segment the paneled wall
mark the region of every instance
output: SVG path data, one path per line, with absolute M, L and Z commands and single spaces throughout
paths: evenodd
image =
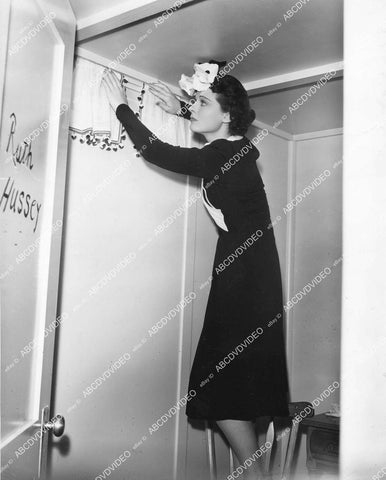
M 167 171 L 136 157 L 132 142 L 128 139 L 123 149 L 111 153 L 70 139 L 69 151 L 68 184 L 63 250 L 60 311 L 69 313 L 69 318 L 61 325 L 57 349 L 54 411 L 66 416 L 66 431 L 60 441 L 61 448 L 53 448 L 51 463 L 52 478 L 86 480 L 97 476 L 127 450 L 133 453 L 113 472 L 109 469 L 109 478 L 145 480 L 152 478 L 172 479 L 174 468 L 183 469 L 177 456 L 181 453 L 185 459 L 186 422 L 184 410 L 180 409 L 156 430 L 150 433 L 151 426 L 186 394 L 190 338 L 191 302 L 179 309 L 180 302 L 192 289 L 192 256 L 190 222 L 195 219 L 195 203 L 170 223 L 167 219 L 192 193 L 187 176 Z M 162 223 L 167 226 L 157 235 L 155 230 Z M 167 317 L 166 324 L 154 327 L 163 317 Z M 110 367 L 113 373 L 106 374 Z
M 292 401 L 306 401 L 313 402 L 316 415 L 330 410 L 332 403 L 340 403 L 340 382 L 340 364 L 341 316 L 342 248 L 342 134 L 317 138 L 294 142 L 294 173 L 295 194 L 292 198 L 294 207 L 292 219 L 293 245 L 292 256 L 293 274 L 289 297 L 297 297 L 290 306 L 288 317 L 292 338 L 289 348 L 291 359 L 291 385 Z M 305 466 L 306 460 L 306 435 L 302 435 L 296 469 L 299 478 L 307 478 Z M 326 389 L 330 386 L 332 393 Z

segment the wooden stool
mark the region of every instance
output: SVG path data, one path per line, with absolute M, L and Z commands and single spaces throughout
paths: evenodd
M 293 421 L 298 415 L 302 418 L 311 417 L 315 414 L 311 403 L 307 402 L 290 402 L 289 407 L 291 423 L 284 464 L 281 474 L 281 480 L 289 480 L 290 471 L 292 464 L 295 445 L 300 422 Z M 214 433 L 209 420 L 205 420 L 205 430 L 207 442 L 207 447 L 209 466 L 209 480 L 217 480 L 217 468 L 215 446 L 214 437 Z M 273 417 L 270 419 L 266 434 L 266 442 L 270 442 L 273 447 L 275 440 L 275 435 Z M 269 448 L 265 454 L 264 465 L 264 475 L 270 475 L 271 454 L 272 448 Z M 233 450 L 228 442 L 229 452 L 229 475 L 235 470 L 235 464 Z
M 288 404 L 290 413 L 291 423 L 284 464 L 282 471 L 281 480 L 289 480 L 290 478 L 294 452 L 300 422 L 294 421 L 297 416 L 300 416 L 302 420 L 305 418 L 314 416 L 314 408 L 310 402 L 292 402 Z

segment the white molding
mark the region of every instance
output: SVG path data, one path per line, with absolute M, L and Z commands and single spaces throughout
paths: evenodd
M 185 386 L 188 382 L 191 365 L 189 352 L 191 348 L 192 339 L 191 334 L 191 329 L 193 318 L 193 301 L 181 310 L 178 329 L 177 373 L 176 396 L 176 403 L 183 397 L 182 392 L 185 391 Z M 194 234 L 197 202 L 193 202 L 195 203 L 186 209 L 184 217 L 181 274 L 181 289 L 180 293 L 181 301 L 194 290 L 194 284 L 193 280 L 194 274 L 194 248 L 195 236 Z M 187 458 L 186 451 L 188 444 L 188 422 L 184 411 L 179 410 L 176 416 L 173 456 L 173 474 L 172 479 L 175 480 L 182 478 L 186 469 Z M 185 205 L 188 205 L 189 197 L 197 190 L 189 175 L 187 176 L 185 184 Z
M 287 219 L 286 230 L 286 269 L 285 273 L 286 279 L 286 291 L 284 297 L 284 305 L 288 304 L 293 295 L 294 279 L 294 257 L 295 223 L 296 209 L 291 209 L 286 215 Z M 284 316 L 285 320 L 285 330 L 286 346 L 288 365 L 289 384 L 293 386 L 294 344 L 293 311 L 291 308 Z M 296 142 L 292 140 L 288 144 L 288 163 L 287 186 L 287 203 L 291 202 L 296 192 Z M 290 397 L 292 400 L 292 392 L 290 392 Z
M 126 0 L 127 1 L 111 7 L 92 15 L 80 19 L 77 23 L 76 44 L 89 39 L 98 35 L 106 34 L 118 28 L 127 26 L 135 22 L 141 21 L 147 18 L 163 12 L 173 7 L 177 10 L 175 4 L 175 0 Z M 184 0 L 183 5 L 187 5 L 195 0 Z
M 281 138 L 291 141 L 293 138 L 292 134 L 286 132 L 270 125 L 257 119 L 255 119 L 252 123 L 251 125 L 257 128 L 262 129 L 266 129 L 272 134 Z
M 296 141 L 310 140 L 311 139 L 330 136 L 343 135 L 343 128 L 337 128 L 333 129 L 329 129 L 318 131 L 308 132 L 303 134 L 299 134 L 293 135 L 293 140 Z
M 148 83 L 156 82 L 158 79 L 142 73 L 138 71 L 120 64 L 119 65 L 119 71 L 116 67 L 111 69 L 117 72 L 124 74 L 139 82 L 139 87 L 142 82 Z M 108 67 L 111 62 L 111 59 L 105 57 L 90 51 L 84 48 L 80 47 L 75 47 L 75 55 L 103 66 Z M 176 94 L 180 96 L 180 91 L 174 85 L 167 83 L 169 82 L 161 81 L 166 85 Z
M 310 139 L 325 137 L 339 135 L 343 135 L 343 128 L 329 129 L 317 131 L 308 132 L 301 134 L 292 134 L 279 129 L 257 119 L 255 119 L 251 125 L 257 128 L 262 129 L 266 129 L 272 134 L 280 138 L 290 141 L 297 141 L 312 140 Z
M 289 88 L 315 82 L 326 73 L 336 71 L 334 78 L 339 78 L 343 76 L 343 70 L 344 68 L 343 61 L 321 65 L 314 67 L 290 72 L 270 77 L 266 77 L 261 79 L 248 82 L 243 84 L 244 88 L 248 91 L 249 96 L 253 96 L 286 88 Z
M 0 20 L 0 86 L 0 120 L 2 117 L 3 106 L 4 100 L 4 95 L 6 68 L 7 64 L 8 50 L 9 30 L 10 20 L 11 4 L 11 0 L 5 0 L 2 4 L 2 14 Z

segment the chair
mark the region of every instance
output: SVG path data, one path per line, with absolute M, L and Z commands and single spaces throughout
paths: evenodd
M 288 418 L 291 419 L 291 426 L 289 429 L 289 434 L 284 463 L 280 476 L 281 480 L 289 480 L 298 431 L 300 422 L 294 422 L 295 417 L 305 418 L 314 416 L 314 409 L 310 402 L 290 402 L 288 405 L 290 414 Z M 205 428 L 209 466 L 209 480 L 217 480 L 217 468 L 215 447 L 214 434 L 210 420 L 205 420 Z M 275 435 L 273 417 L 271 417 L 266 434 L 266 442 L 270 442 L 273 445 L 275 441 Z M 269 448 L 265 455 L 264 464 L 264 475 L 270 475 L 271 454 L 272 448 Z M 228 443 L 229 453 L 229 475 L 233 472 L 235 468 L 234 454 L 230 445 Z M 307 406 L 308 411 L 305 410 Z

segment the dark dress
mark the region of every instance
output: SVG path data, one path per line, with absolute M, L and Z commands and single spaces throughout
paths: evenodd
M 131 138 L 136 148 L 146 160 L 167 170 L 202 178 L 207 196 L 212 205 L 222 212 L 227 230 L 217 227 L 219 235 L 213 264 L 210 291 L 203 325 L 190 374 L 188 390 L 191 394 L 186 405 L 186 415 L 191 418 L 216 420 L 225 419 L 254 420 L 260 416 L 288 416 L 289 390 L 283 324 L 283 308 L 282 285 L 279 260 L 264 184 L 256 164 L 260 152 L 245 135 L 239 140 L 217 139 L 201 148 L 187 148 L 171 145 L 158 139 L 137 117 L 128 105 L 120 104 L 116 110 L 116 115 Z

